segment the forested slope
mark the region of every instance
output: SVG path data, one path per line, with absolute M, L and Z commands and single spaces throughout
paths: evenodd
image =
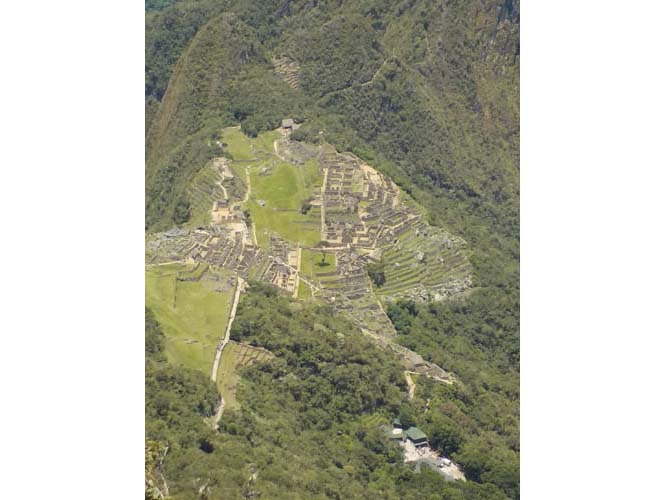
M 457 446 L 463 439 L 442 416 L 430 424 L 407 400 L 400 364 L 387 352 L 379 349 L 351 324 L 324 308 L 291 301 L 270 287 L 255 285 L 244 298 L 232 334 L 233 338 L 271 349 L 277 358 L 245 369 L 239 393 L 242 409 L 225 413 L 217 433 L 203 419 L 212 414 L 215 401 L 215 386 L 198 372 L 173 367 L 164 361 L 162 332 L 147 312 L 147 374 L 146 393 L 147 443 L 154 448 L 159 443 L 169 445 L 161 467 L 154 475 L 156 485 L 162 486 L 162 474 L 166 479 L 171 497 L 179 499 L 212 498 L 238 499 L 247 498 L 296 499 L 480 499 L 507 499 L 503 489 L 493 484 L 495 477 L 483 484 L 444 481 L 440 475 L 426 470 L 417 475 L 403 465 L 399 447 L 384 437 L 378 423 L 389 423 L 395 415 L 425 423 L 443 447 Z

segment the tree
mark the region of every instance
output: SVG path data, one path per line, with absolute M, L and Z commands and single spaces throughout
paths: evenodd
M 463 442 L 463 437 L 461 433 L 454 422 L 439 413 L 434 413 L 432 422 L 424 427 L 429 437 L 429 441 L 432 446 L 446 455 L 450 455 L 458 451 Z
M 367 267 L 367 271 L 370 278 L 376 286 L 380 287 L 385 284 L 386 278 L 384 269 L 384 265 L 381 261 L 380 263 L 370 263 Z
M 320 240 L 315 247 L 319 249 L 322 257 L 321 261 L 321 265 L 325 264 L 326 257 L 326 253 L 325 249 L 327 249 L 330 245 L 328 241 L 324 240 Z
M 311 201 L 310 199 L 306 199 L 301 202 L 300 213 L 304 215 L 307 214 L 312 207 Z
M 178 201 L 175 207 L 174 212 L 174 220 L 177 224 L 181 224 L 186 222 L 190 219 L 191 211 L 190 203 L 185 197 L 181 197 Z
M 416 420 L 414 408 L 408 404 L 402 404 L 399 410 L 399 419 L 403 427 L 409 427 L 418 425 Z

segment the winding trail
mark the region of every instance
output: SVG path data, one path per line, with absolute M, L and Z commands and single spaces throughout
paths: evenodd
M 211 417 L 209 421 L 210 425 L 213 430 L 217 430 L 218 425 L 222 417 L 222 414 L 224 410 L 225 403 L 224 398 L 220 394 L 220 401 L 217 407 L 216 406 L 216 411 L 215 415 Z
M 388 58 L 385 58 L 382 63 L 374 73 L 369 80 L 352 84 L 341 88 L 332 90 L 321 95 L 319 98 L 321 100 L 333 94 L 356 88 L 365 87 L 373 83 L 385 65 L 388 61 Z M 396 58 L 395 55 L 392 55 L 393 58 Z
M 217 185 L 222 189 L 225 201 L 226 200 L 230 199 L 229 198 L 227 191 L 225 187 L 222 182 L 217 182 Z

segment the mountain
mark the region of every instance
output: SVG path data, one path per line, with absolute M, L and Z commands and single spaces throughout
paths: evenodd
M 472 1 L 165 0 L 146 2 L 146 194 L 148 338 L 157 339 L 147 347 L 147 451 L 152 489 L 180 498 L 344 498 L 518 498 L 519 245 L 519 1 Z M 433 447 L 460 463 L 468 482 L 445 482 L 437 472 L 413 473 L 378 429 L 398 415 L 425 430 Z M 227 324 L 230 330 L 215 384 L 206 380 Z M 269 284 L 278 273 L 301 284 L 276 292 Z M 340 178 L 340 214 L 328 185 Z M 393 241 L 390 231 L 405 231 L 416 220 L 419 224 Z M 280 129 L 285 118 L 294 118 L 295 126 Z M 375 230 L 381 239 L 363 243 Z M 214 394 L 223 395 L 224 412 Z M 279 470 L 277 462 L 295 466 Z

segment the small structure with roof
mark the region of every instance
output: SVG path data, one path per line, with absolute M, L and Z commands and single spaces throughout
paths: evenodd
M 402 442 L 405 438 L 403 429 L 398 418 L 397 418 L 392 421 L 392 426 L 386 425 L 380 426 L 384 432 L 386 437 L 391 440 L 397 440 Z
M 417 427 L 410 427 L 404 434 L 407 439 L 417 448 L 424 446 L 428 446 L 428 440 L 426 434 Z
M 285 130 L 290 130 L 290 131 L 294 129 L 294 120 L 290 118 L 286 118 L 288 119 L 283 119 L 281 123 L 281 127 Z

